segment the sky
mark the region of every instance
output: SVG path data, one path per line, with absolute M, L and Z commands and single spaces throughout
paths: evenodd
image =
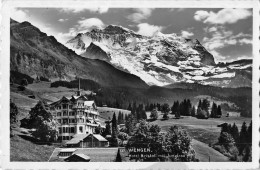
M 64 44 L 70 39 L 81 32 L 86 32 L 96 28 L 102 29 L 111 24 L 116 25 L 120 25 L 136 32 L 142 35 L 152 36 L 154 32 L 159 31 L 165 34 L 175 33 L 186 38 L 198 39 L 203 46 L 212 54 L 217 62 L 223 61 L 225 62 L 239 59 L 252 58 L 252 38 L 253 24 L 252 9 L 238 8 L 166 8 L 16 8 L 11 11 L 11 18 L 19 22 L 27 21 L 49 35 L 53 35 L 58 41 Z

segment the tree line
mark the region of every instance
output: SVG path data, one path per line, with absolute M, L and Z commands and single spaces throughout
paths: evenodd
M 238 128 L 235 123 L 233 125 L 226 123 L 223 124 L 219 126 L 221 126 L 221 130 L 220 135 L 218 141 L 213 147 L 220 152 L 227 156 L 233 161 L 246 161 L 244 162 L 252 161 L 252 120 L 248 127 L 244 121 L 241 128 L 239 132 Z

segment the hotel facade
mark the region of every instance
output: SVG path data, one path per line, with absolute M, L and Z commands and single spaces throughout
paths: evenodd
M 99 118 L 99 113 L 96 106 L 95 102 L 92 100 L 88 100 L 87 96 L 81 95 L 80 94 L 80 90 L 79 92 L 78 90 L 77 95 L 69 97 L 64 97 L 64 96 L 59 100 L 49 105 L 50 111 L 52 114 L 54 118 L 58 123 L 58 128 L 59 132 L 58 139 L 59 141 L 63 141 L 65 142 L 73 138 L 74 135 L 79 134 L 93 134 L 97 126 L 104 128 L 100 123 Z

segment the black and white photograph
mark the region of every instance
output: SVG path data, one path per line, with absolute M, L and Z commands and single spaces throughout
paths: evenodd
M 7 123 L 8 156 L 9 163 L 43 162 L 65 164 L 79 162 L 85 162 L 86 167 L 90 162 L 195 162 L 250 163 L 254 165 L 259 164 L 259 131 L 259 86 L 258 82 L 259 54 L 253 37 L 260 34 L 255 22 L 255 14 L 256 6 L 222 7 L 193 7 L 192 5 L 184 7 L 172 6 L 122 6 L 104 5 L 101 1 L 94 5 L 68 6 L 64 7 L 43 5 L 18 6 L 9 9 L 9 16 L 4 19 L 8 21 L 8 53 L 4 56 L 9 64 L 0 63 L 8 68 L 7 79 L 8 95 L 5 99 L 9 111 L 4 113 Z M 252 0 L 251 4 L 257 2 Z

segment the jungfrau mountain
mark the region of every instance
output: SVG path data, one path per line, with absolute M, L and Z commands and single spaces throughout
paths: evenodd
M 139 77 L 149 85 L 164 86 L 180 82 L 195 83 L 225 87 L 236 87 L 251 86 L 252 72 L 252 61 L 243 61 L 236 63 L 216 64 L 213 55 L 208 52 L 198 40 L 184 38 L 173 33 L 171 34 L 164 34 L 158 31 L 152 36 L 143 36 L 133 31 L 123 27 L 114 25 L 109 25 L 103 29 L 98 29 L 96 28 L 88 32 L 80 33 L 65 44 L 69 48 L 73 50 L 78 54 L 86 58 L 102 60 L 112 65 L 116 68 L 127 73 L 130 73 Z

